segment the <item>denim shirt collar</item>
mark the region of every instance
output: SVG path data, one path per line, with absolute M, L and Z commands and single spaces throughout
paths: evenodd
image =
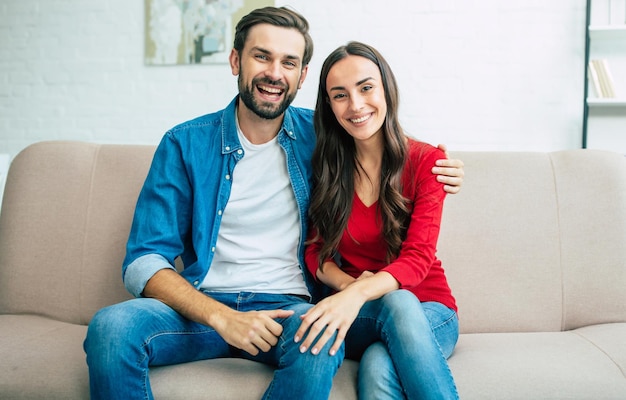
M 239 97 L 237 95 L 223 111 L 222 116 L 222 154 L 227 154 L 241 149 L 242 147 L 237 134 L 236 110 Z M 296 135 L 294 127 L 294 123 L 292 117 L 290 107 L 288 107 L 285 111 L 282 125 L 278 135 L 285 135 L 293 140 L 296 140 Z

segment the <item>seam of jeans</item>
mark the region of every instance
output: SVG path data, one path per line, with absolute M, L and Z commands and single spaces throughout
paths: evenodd
M 456 313 L 452 312 L 452 313 L 449 318 L 448 318 L 436 326 L 434 326 L 432 327 L 433 331 L 438 329 L 446 325 L 447 325 L 457 319 L 457 317 Z
M 148 352 L 147 349 L 152 341 L 156 338 L 161 336 L 168 335 L 186 335 L 205 334 L 215 330 L 212 328 L 208 327 L 200 331 L 164 331 L 156 333 L 148 337 L 144 343 L 142 343 L 141 348 L 144 350 L 141 352 L 141 356 L 137 361 L 137 365 L 140 366 L 145 360 L 148 356 Z
M 143 391 L 145 395 L 145 400 L 151 400 L 150 391 L 150 386 L 148 382 L 149 376 L 148 370 L 144 370 L 143 375 L 143 387 L 144 385 Z

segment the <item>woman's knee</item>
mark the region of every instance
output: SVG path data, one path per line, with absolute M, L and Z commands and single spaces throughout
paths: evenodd
M 385 301 L 396 304 L 396 303 L 401 304 L 408 302 L 412 302 L 418 298 L 411 292 L 405 289 L 398 289 L 387 293 L 382 297 Z
M 395 324 L 399 324 L 406 323 L 410 325 L 414 328 L 419 328 L 421 325 L 428 324 L 426 316 L 419 300 L 412 292 L 401 289 L 386 294 L 380 299 L 381 303 L 380 315 L 383 319 L 392 321 Z

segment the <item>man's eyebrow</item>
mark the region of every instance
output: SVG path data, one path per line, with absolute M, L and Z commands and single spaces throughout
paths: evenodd
M 264 48 L 256 46 L 254 46 L 248 51 L 251 53 L 259 52 L 264 54 L 267 55 L 271 55 L 271 51 L 268 50 Z
M 355 86 L 359 86 L 364 83 L 368 81 L 373 79 L 373 77 L 367 77 L 363 79 L 357 82 L 356 82 Z M 341 86 L 336 86 L 329 89 L 330 91 L 335 90 L 345 90 L 345 87 Z
M 251 50 L 252 52 L 257 51 L 267 55 L 271 55 L 272 53 L 271 51 L 261 47 L 257 46 L 251 48 Z M 296 60 L 298 61 L 302 58 L 297 55 L 287 54 L 285 57 L 288 59 L 292 60 Z

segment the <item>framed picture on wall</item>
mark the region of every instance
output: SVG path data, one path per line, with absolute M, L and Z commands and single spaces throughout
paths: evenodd
M 187 65 L 194 64 L 227 63 L 229 54 L 233 43 L 234 29 L 238 20 L 253 9 L 265 6 L 274 5 L 274 0 L 145 0 L 145 64 L 150 65 Z

